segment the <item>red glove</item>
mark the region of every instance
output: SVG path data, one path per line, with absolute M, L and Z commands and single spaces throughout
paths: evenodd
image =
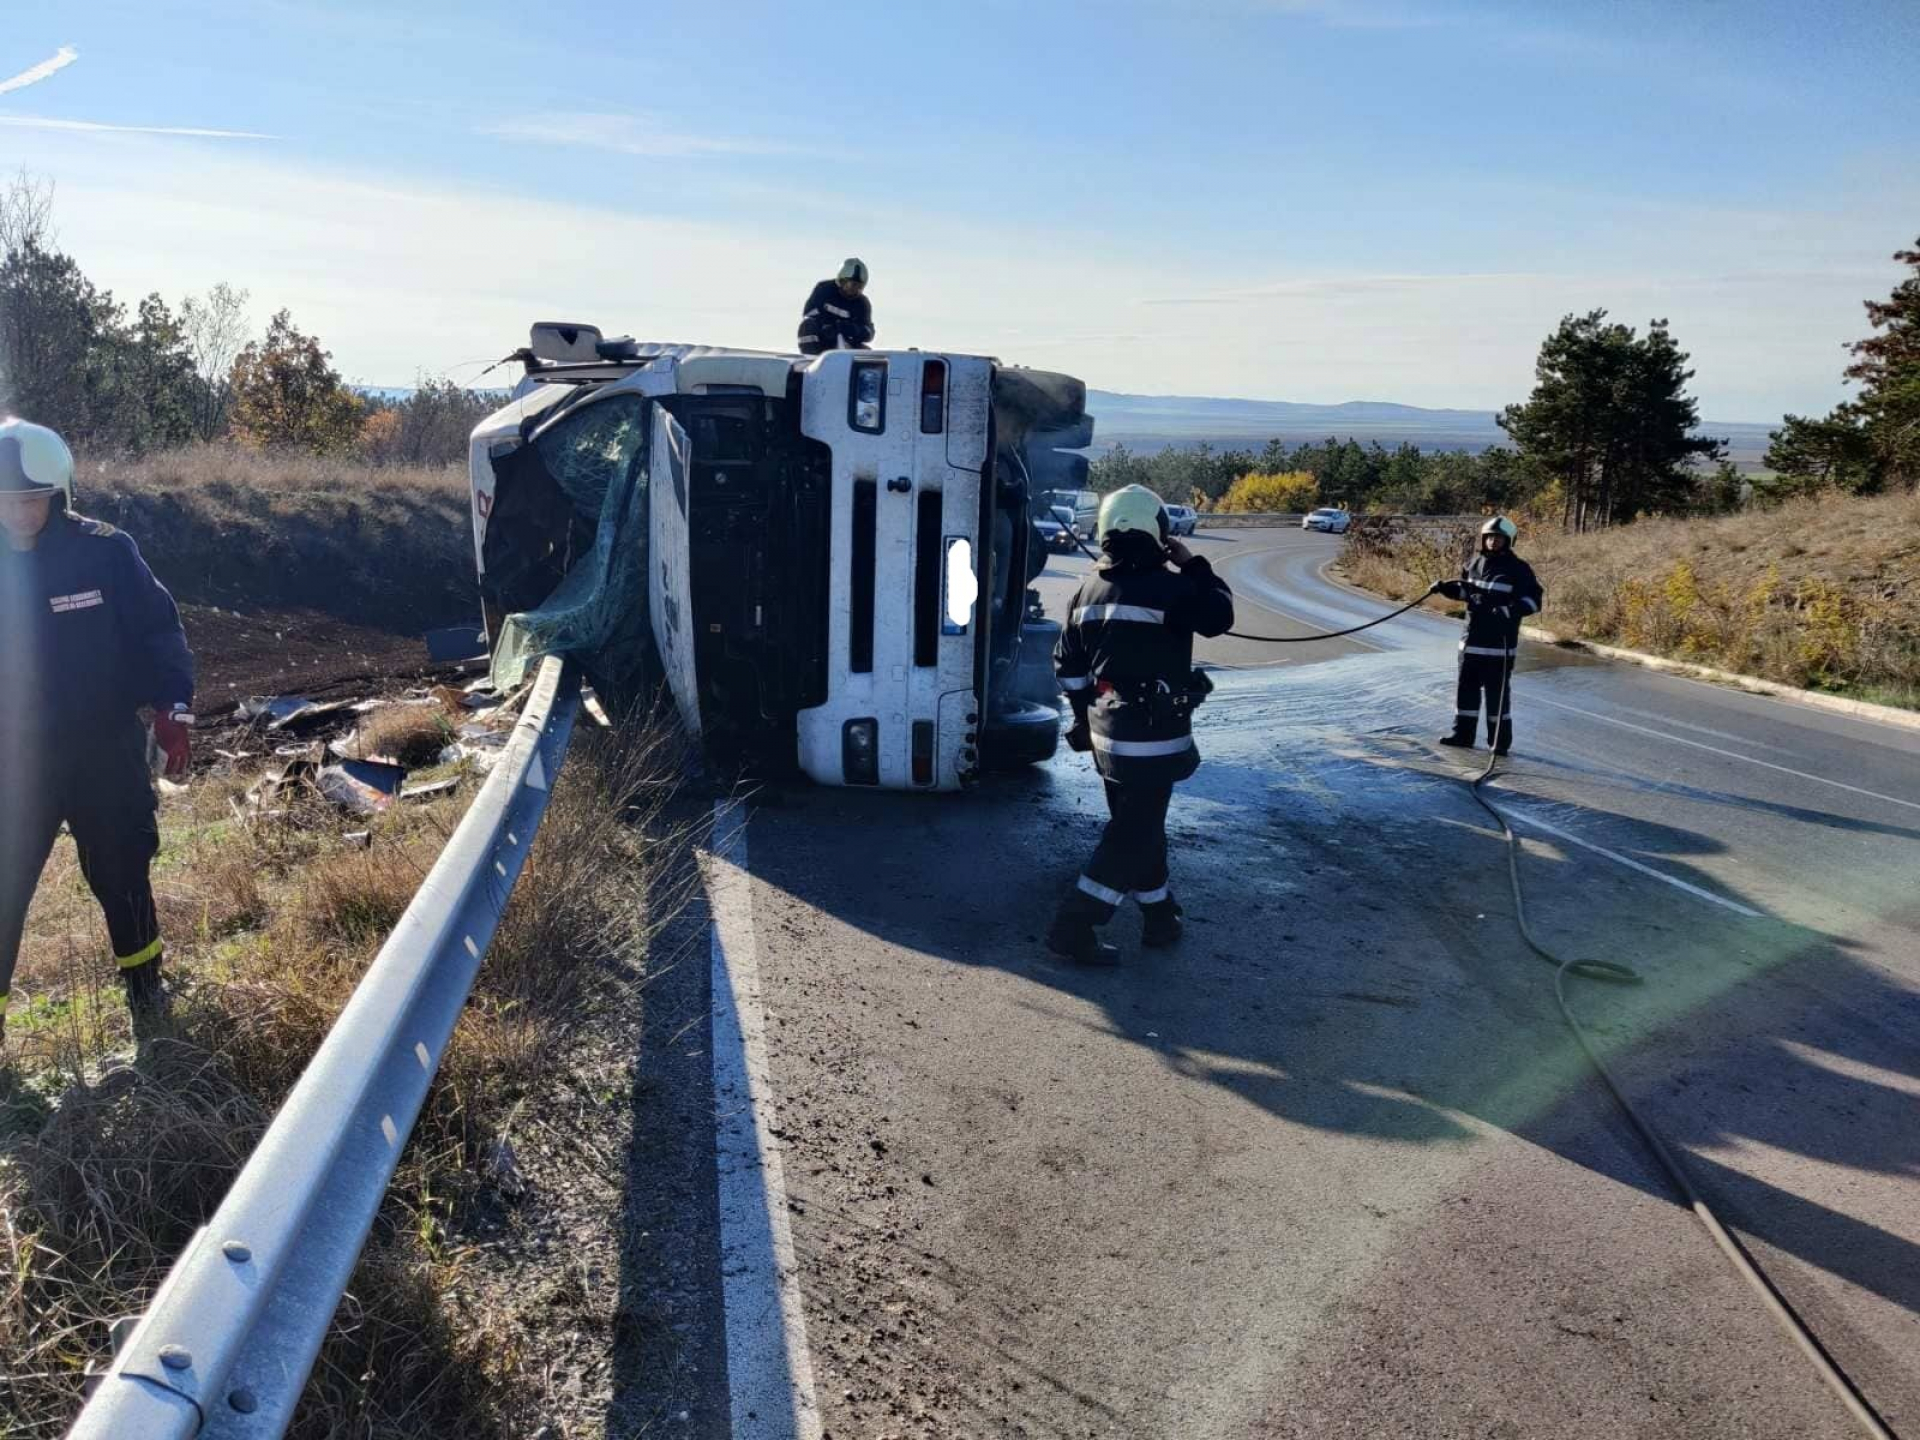
M 156 713 L 153 724 L 155 737 L 166 758 L 164 774 L 169 779 L 182 779 L 189 773 L 191 761 L 190 730 L 195 718 L 184 706 L 176 706 L 171 712 Z

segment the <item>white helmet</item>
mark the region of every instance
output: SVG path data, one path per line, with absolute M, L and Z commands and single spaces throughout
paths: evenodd
M 842 281 L 857 283 L 864 286 L 869 280 L 868 266 L 857 257 L 850 257 L 843 264 L 838 273 L 837 278 Z
M 1504 536 L 1510 547 L 1517 538 L 1517 528 L 1513 522 L 1503 515 L 1496 515 L 1485 522 L 1480 531 L 1482 543 L 1487 536 L 1497 534 Z
M 1100 506 L 1097 524 L 1097 536 L 1102 543 L 1114 532 L 1138 531 L 1152 534 L 1159 543 L 1164 544 L 1170 536 L 1170 521 L 1163 502 L 1155 492 L 1139 484 L 1130 484 L 1107 495 Z
M 74 468 L 71 452 L 59 434 L 52 429 L 9 416 L 0 420 L 0 493 L 35 495 L 60 494 L 71 500 Z

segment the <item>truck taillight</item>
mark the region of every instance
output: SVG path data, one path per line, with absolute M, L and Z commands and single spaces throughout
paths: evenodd
M 938 434 L 943 432 L 946 393 L 947 367 L 943 360 L 929 359 L 924 361 L 920 410 L 920 429 L 923 434 Z

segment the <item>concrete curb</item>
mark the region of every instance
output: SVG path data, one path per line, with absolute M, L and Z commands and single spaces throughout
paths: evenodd
M 1532 624 L 1524 625 L 1520 638 L 1593 654 L 1599 657 L 1797 703 L 1862 720 L 1880 723 L 1920 731 L 1920 712 L 1831 695 L 1690 662 L 1684 662 L 1560 634 Z M 1384 598 L 1331 573 L 1332 560 L 1321 571 L 1322 577 L 1346 590 L 1378 600 Z
M 1840 697 L 1688 662 L 1684 662 L 1560 634 L 1530 624 L 1522 629 L 1522 638 L 1582 651 L 1609 659 L 1798 703 L 1860 719 L 1920 731 L 1920 712 Z

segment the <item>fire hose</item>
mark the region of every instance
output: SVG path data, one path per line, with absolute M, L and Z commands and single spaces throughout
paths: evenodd
M 1677 1153 L 1632 1102 L 1573 1011 L 1565 988 L 1568 975 L 1605 983 L 1628 985 L 1643 984 L 1643 977 L 1629 965 L 1603 960 L 1563 960 L 1540 941 L 1527 921 L 1519 864 L 1520 841 L 1504 814 L 1487 799 L 1483 790 L 1498 774 L 1498 753 L 1467 784 L 1473 799 L 1497 822 L 1505 840 L 1516 927 L 1529 950 L 1554 968 L 1554 994 L 1561 1017 L 1604 1086 L 1716 1247 L 1861 1428 L 1873 1440 L 1899 1440 L 1884 1420 L 1698 1190 Z M 1432 593 L 1431 589 L 1390 613 L 1346 629 L 1288 637 L 1258 636 L 1230 630 L 1225 635 L 1261 643 L 1304 643 L 1346 636 L 1383 624 L 1417 607 Z M 1510 708 L 1511 653 L 1504 660 L 1498 704 Z M 1099 559 L 1075 534 L 1075 543 L 1097 564 Z

